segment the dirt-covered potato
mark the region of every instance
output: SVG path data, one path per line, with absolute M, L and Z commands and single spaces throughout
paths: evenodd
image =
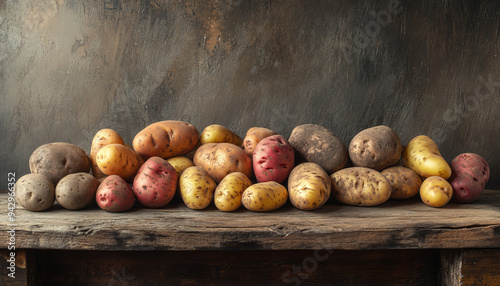
M 419 193 L 420 188 L 422 181 L 420 177 L 412 170 L 403 166 L 394 166 L 383 170 L 381 173 L 388 179 L 391 185 L 392 189 L 390 199 L 398 200 L 411 198 Z
M 451 168 L 447 162 L 442 156 L 438 149 L 437 144 L 429 137 L 425 135 L 421 135 L 412 139 L 405 148 L 402 158 L 403 164 L 417 173 L 421 177 L 439 176 L 448 179 L 451 175 Z
M 285 205 L 288 199 L 288 192 L 286 188 L 282 185 L 276 182 L 272 181 L 267 181 L 269 182 L 257 183 L 250 186 L 243 192 L 242 199 L 242 204 L 249 210 L 260 212 L 264 212 L 271 211 L 278 209 Z
M 139 169 L 144 162 L 143 158 L 132 149 L 124 145 L 118 144 L 110 144 L 101 148 L 96 155 L 96 162 L 100 170 L 106 175 L 117 175 L 129 182 L 132 182 Z
M 69 174 L 81 172 L 89 173 L 91 168 L 91 161 L 89 157 L 83 149 L 73 144 L 61 142 L 55 142 L 42 145 L 35 150 L 30 157 L 29 162 L 29 166 L 31 173 L 41 174 L 50 179 L 55 186 L 64 177 Z
M 224 177 L 224 178 L 217 187 L 214 194 L 214 201 L 215 205 L 219 210 L 224 211 L 233 211 L 237 209 L 241 206 L 242 202 L 241 201 L 243 192 L 249 187 L 252 183 L 248 177 L 244 174 L 240 172 L 234 172 Z
M 210 175 L 206 171 L 200 167 L 196 166 L 193 166 L 188 168 L 182 173 L 179 181 L 180 187 L 181 196 L 183 201 L 188 208 L 193 209 L 203 209 L 209 206 L 213 199 L 215 189 L 217 185 Z
M 132 208 L 135 202 L 135 197 L 132 189 L 128 183 L 124 179 L 119 176 L 115 175 L 110 175 L 112 176 L 107 176 L 99 186 L 96 192 L 96 201 L 100 208 L 107 211 L 112 212 L 123 212 L 128 210 Z
M 427 205 L 434 207 L 441 207 L 447 204 L 451 199 L 453 195 L 453 189 L 449 182 L 443 178 L 439 176 L 432 176 L 425 179 L 422 183 L 420 190 L 420 196 L 423 202 Z
M 60 180 L 55 189 L 55 194 L 57 202 L 63 207 L 70 210 L 74 210 L 81 209 L 89 205 L 93 201 L 95 200 L 96 191 L 99 186 L 99 181 L 95 177 L 88 173 L 75 173 L 66 176 Z
M 252 157 L 254 152 L 255 148 L 260 141 L 265 138 L 277 134 L 276 132 L 267 128 L 261 127 L 251 127 L 247 132 L 245 137 L 243 141 L 242 147 L 249 156 Z
M 331 179 L 324 169 L 316 163 L 306 162 L 295 167 L 290 174 L 288 181 L 288 190 L 291 203 L 297 208 L 303 210 L 313 210 L 318 208 L 327 202 L 330 196 L 332 184 Z
M 360 206 L 374 206 L 379 205 L 387 201 L 390 197 L 392 188 L 386 177 L 379 172 L 372 169 L 361 167 L 352 167 L 340 170 L 334 173 L 330 176 L 332 181 L 332 196 L 338 201 L 347 205 Z
M 52 206 L 55 200 L 55 190 L 54 186 L 51 181 L 46 176 L 39 174 L 35 174 L 33 173 L 22 176 L 16 183 L 15 186 L 15 201 L 25 208 L 30 211 L 42 211 L 47 209 Z
M 165 159 L 186 154 L 190 152 L 196 145 L 199 140 L 199 133 L 195 126 L 185 122 L 169 120 L 153 123 L 142 130 L 133 138 L 133 149 L 140 155 L 146 159 L 150 157 L 157 156 Z
M 230 143 L 235 145 L 241 147 L 242 143 L 242 139 L 235 133 L 227 128 L 221 125 L 217 124 L 213 124 L 208 126 L 204 129 L 200 135 L 200 144 L 215 143 Z
M 105 146 L 111 144 L 118 144 L 125 145 L 124 141 L 120 135 L 115 131 L 111 129 L 100 129 L 95 135 L 92 141 L 91 146 L 90 158 L 92 163 L 92 174 L 98 179 L 108 176 L 102 172 L 99 168 L 97 164 L 96 158 L 97 152 Z
M 227 175 L 233 172 L 241 172 L 250 178 L 253 174 L 252 170 L 252 159 L 246 154 L 242 148 L 230 143 L 208 143 L 200 146 L 196 152 L 193 159 L 193 163 L 203 169 L 218 183 Z
M 382 125 L 366 129 L 358 133 L 351 141 L 349 147 L 349 156 L 354 166 L 370 168 L 379 171 L 381 171 L 386 168 L 397 164 L 400 160 L 403 149 L 400 138 L 396 132 L 387 126 Z
M 345 167 L 348 160 L 348 153 L 345 144 L 330 131 L 322 126 L 314 124 L 305 124 L 297 126 L 293 129 L 288 141 L 291 144 L 295 151 L 295 165 L 305 162 L 312 162 L 317 164 L 323 168 L 329 175 Z

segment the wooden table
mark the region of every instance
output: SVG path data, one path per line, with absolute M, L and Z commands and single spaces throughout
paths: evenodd
M 8 263 L 3 258 L 1 266 L 3 282 L 23 284 L 27 282 L 42 284 L 79 283 L 97 285 L 173 285 L 270 284 L 299 285 L 428 285 L 436 284 L 491 285 L 500 284 L 500 191 L 486 190 L 475 204 L 450 203 L 442 208 L 427 207 L 417 198 L 404 201 L 390 201 L 378 207 L 352 207 L 331 202 L 316 211 L 301 211 L 288 204 L 280 210 L 267 213 L 257 213 L 242 209 L 229 213 L 221 212 L 212 206 L 204 210 L 190 210 L 178 199 L 161 209 L 148 209 L 137 206 L 127 213 L 108 213 L 93 205 L 78 211 L 66 210 L 57 205 L 44 212 L 30 212 L 16 205 L 15 239 L 17 267 L 16 279 L 6 277 Z M 0 248 L 7 249 L 10 237 L 7 216 L 7 194 L 0 194 L 0 208 L 4 218 L 0 235 Z

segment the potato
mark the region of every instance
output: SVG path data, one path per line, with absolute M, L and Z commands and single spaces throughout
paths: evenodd
M 260 182 L 274 181 L 278 183 L 284 182 L 293 168 L 295 159 L 293 147 L 280 135 L 274 135 L 265 138 L 258 143 L 253 154 L 253 168 L 257 181 Z
M 241 206 L 242 194 L 252 183 L 248 177 L 244 174 L 240 172 L 234 172 L 227 175 L 220 183 L 215 190 L 214 197 L 214 201 L 215 205 L 219 210 L 224 211 L 233 211 L 237 209 Z
M 441 207 L 445 205 L 449 202 L 453 195 L 453 190 L 451 186 L 446 179 L 439 176 L 432 176 L 425 179 L 422 183 L 420 190 L 420 196 L 423 202 L 427 205 L 434 207 Z
M 351 141 L 349 147 L 349 156 L 354 166 L 370 168 L 375 170 L 380 171 L 390 166 L 398 164 L 400 160 L 403 149 L 399 136 L 388 126 L 381 125 L 366 129 L 358 133 Z
M 29 166 L 31 173 L 35 173 L 44 175 L 51 180 L 54 186 L 64 177 L 69 174 L 83 172 L 89 173 L 92 165 L 89 157 L 83 149 L 73 144 L 60 142 L 50 143 L 42 145 L 35 150 L 30 157 L 29 162 Z
M 411 198 L 419 193 L 420 188 L 422 181 L 420 177 L 412 170 L 403 166 L 394 166 L 383 170 L 381 173 L 383 175 L 388 179 L 390 183 L 392 188 L 392 192 L 390 198 L 391 199 L 399 200 Z
M 109 212 L 123 212 L 128 210 L 132 208 L 135 202 L 135 197 L 132 189 L 128 183 L 124 179 L 117 175 L 110 175 L 112 176 L 107 176 L 99 186 L 96 192 L 96 201 L 100 208 Z
M 261 127 L 253 127 L 248 130 L 244 139 L 243 138 L 243 143 L 242 147 L 249 156 L 252 157 L 256 146 L 261 140 L 267 137 L 274 135 L 278 134 L 277 133 L 269 129 Z
M 92 165 L 92 174 L 98 179 L 108 176 L 102 172 L 99 168 L 96 161 L 96 157 L 97 153 L 100 149 L 106 145 L 113 144 L 118 144 L 125 145 L 124 141 L 120 135 L 115 131 L 111 129 L 100 129 L 95 135 L 92 141 L 91 148 L 90 157 Z
M 488 182 L 490 174 L 490 169 L 486 160 L 480 155 L 472 153 L 463 153 L 453 159 L 450 164 L 452 170 L 452 174 L 449 181 L 453 189 L 453 197 L 455 201 L 462 203 L 471 203 L 477 200 L 482 193 L 487 182 Z
M 179 121 L 162 121 L 151 124 L 139 132 L 133 139 L 133 148 L 138 154 L 146 158 L 157 156 L 165 159 L 186 154 L 194 149 L 199 139 L 199 133 L 195 126 L 185 122 Z
M 196 152 L 193 159 L 194 164 L 202 168 L 218 183 L 227 175 L 233 172 L 241 172 L 250 178 L 252 175 L 252 165 L 251 158 L 244 152 L 242 148 L 230 143 L 208 143 L 200 146 Z
M 288 190 L 291 203 L 297 208 L 303 210 L 313 210 L 318 208 L 327 202 L 330 196 L 332 184 L 331 179 L 324 169 L 318 164 L 310 162 L 306 162 L 295 167 L 291 172 L 288 181 Z
M 151 157 L 142 165 L 134 179 L 133 184 L 133 192 L 138 201 L 144 206 L 150 208 L 160 208 L 166 206 L 172 199 L 174 197 L 177 186 L 178 179 L 176 171 L 172 165 L 162 158 L 154 156 L 156 157 Z
M 27 174 L 21 177 L 15 184 L 15 201 L 29 211 L 42 211 L 47 209 L 52 206 L 55 200 L 55 189 L 52 181 L 42 174 Z
M 280 208 L 285 205 L 288 199 L 288 192 L 286 188 L 282 185 L 278 183 L 273 181 L 258 183 L 252 185 L 245 190 L 242 195 L 242 203 L 247 209 L 252 211 L 263 212 L 272 211 Z
M 194 166 L 194 163 L 189 158 L 182 156 L 176 156 L 178 157 L 173 157 L 166 160 L 167 162 L 173 166 L 177 173 L 178 177 L 179 178 L 183 171 L 189 167 Z
M 206 127 L 203 131 L 200 136 L 200 144 L 215 143 L 230 143 L 241 147 L 242 143 L 242 139 L 238 135 L 227 128 L 221 125 L 217 124 L 213 124 Z
M 203 209 L 209 206 L 212 201 L 214 194 L 215 189 L 217 185 L 210 175 L 206 171 L 200 167 L 196 166 L 193 166 L 188 168 L 182 173 L 179 181 L 180 187 L 181 196 L 183 201 L 188 208 L 195 209 Z M 211 144 L 216 144 L 214 143 L 208 143 Z
M 295 150 L 295 164 L 297 165 L 304 162 L 312 162 L 317 164 L 320 166 L 329 174 L 333 173 L 345 167 L 348 159 L 348 153 L 345 144 L 330 131 L 322 126 L 314 124 L 305 124 L 297 126 L 293 129 L 288 141 Z
M 414 138 L 410 141 L 405 149 L 402 157 L 404 166 L 408 167 L 414 171 L 420 176 L 426 178 L 432 176 L 439 176 L 448 179 L 451 175 L 451 169 L 447 162 L 441 155 L 435 142 L 430 137 L 423 135 L 421 135 Z
M 379 205 L 387 201 L 391 195 L 391 186 L 387 178 L 377 171 L 372 169 L 361 167 L 352 167 L 340 170 L 334 173 L 330 176 L 332 181 L 332 196 L 338 201 L 347 205 L 360 206 L 374 206 Z
M 96 158 L 96 162 L 100 170 L 106 175 L 117 175 L 129 182 L 132 182 L 139 169 L 144 162 L 141 156 L 136 153 L 135 151 L 124 145 L 118 144 L 109 144 L 100 149 L 97 153 Z
M 89 205 L 95 199 L 96 191 L 99 186 L 99 181 L 93 176 L 90 173 L 80 173 L 69 174 L 60 180 L 55 189 L 55 194 L 57 202 L 63 207 L 70 210 L 74 210 L 81 209 Z

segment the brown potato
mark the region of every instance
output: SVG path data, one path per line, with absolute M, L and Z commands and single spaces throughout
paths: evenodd
M 278 134 L 277 133 L 269 129 L 261 127 L 252 127 L 247 131 L 246 136 L 243 140 L 243 142 L 242 147 L 251 158 L 255 149 L 255 148 L 260 141 L 265 138 L 274 135 Z
M 92 164 L 92 174 L 98 179 L 108 176 L 102 172 L 99 168 L 97 164 L 96 157 L 98 151 L 105 146 L 111 144 L 118 144 L 125 145 L 124 141 L 120 135 L 115 131 L 111 129 L 100 129 L 95 135 L 92 141 L 91 148 L 90 157 Z
M 135 151 L 146 159 L 150 157 L 157 156 L 165 159 L 189 153 L 193 149 L 194 149 L 199 139 L 199 133 L 195 126 L 185 122 L 179 121 L 174 121 L 168 120 L 154 123 L 148 126 L 137 134 L 133 140 L 133 147 Z
M 250 178 L 253 174 L 252 161 L 242 148 L 230 143 L 208 143 L 200 146 L 196 152 L 193 159 L 194 164 L 202 168 L 218 183 L 227 175 L 233 172 L 241 172 Z
M 55 190 L 54 186 L 50 180 L 46 176 L 39 174 L 32 174 L 23 175 L 16 183 L 15 186 L 15 201 L 25 208 L 30 211 L 42 211 L 47 209 L 52 206 L 55 200 Z
M 96 192 L 100 184 L 98 180 L 95 177 L 88 173 L 75 173 L 66 176 L 60 180 L 55 189 L 55 194 L 57 202 L 66 209 L 75 210 L 83 208 L 90 204 L 96 197 Z
M 320 166 L 329 174 L 333 173 L 345 167 L 348 159 L 348 153 L 345 144 L 330 131 L 322 126 L 314 124 L 304 124 L 294 128 L 289 138 L 289 142 L 295 150 L 295 165 L 305 162 L 312 162 L 317 164 Z
M 29 162 L 29 166 L 31 173 L 35 173 L 44 175 L 51 180 L 55 187 L 63 177 L 69 174 L 81 172 L 89 173 L 91 168 L 91 161 L 89 157 L 83 149 L 73 144 L 61 142 L 54 143 L 50 143 L 42 145 L 35 150 L 30 157 Z
M 399 163 L 403 149 L 399 136 L 388 126 L 381 125 L 363 130 L 354 137 L 350 143 L 349 148 L 349 156 L 354 166 L 370 168 L 379 171 Z
M 412 197 L 418 194 L 421 186 L 422 182 L 421 178 L 412 170 L 403 166 L 394 166 L 383 170 L 381 173 L 383 175 L 388 179 L 390 183 L 392 188 L 392 192 L 390 198 L 396 200 L 407 199 Z

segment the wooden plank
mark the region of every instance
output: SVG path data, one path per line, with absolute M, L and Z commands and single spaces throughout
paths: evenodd
M 500 285 L 500 249 L 468 249 L 463 251 L 461 275 L 462 275 L 461 280 L 462 285 Z
M 326 249 L 381 249 L 422 248 L 500 248 L 500 192 L 488 190 L 475 204 L 459 204 L 451 203 L 442 208 L 432 208 L 425 205 L 417 198 L 406 201 L 391 201 L 376 207 L 354 207 L 331 203 L 315 211 L 300 211 L 289 204 L 277 211 L 266 213 L 257 213 L 243 209 L 230 213 L 220 212 L 213 206 L 201 211 L 190 210 L 180 201 L 174 201 L 163 209 L 148 209 L 138 206 L 125 213 L 108 213 L 94 206 L 78 211 L 66 210 L 57 205 L 45 212 L 29 212 L 19 206 L 16 210 L 16 248 L 92 250 L 196 250 L 219 249 L 315 249 L 320 245 Z M 7 248 L 7 233 L 3 224 L 0 233 L 0 248 Z M 0 207 L 2 211 L 7 209 L 3 193 L 0 197 Z
M 444 249 L 440 251 L 440 270 L 438 278 L 440 282 L 439 285 L 461 285 L 461 281 L 462 273 L 461 275 L 462 263 L 462 255 L 463 249 Z
M 69 251 L 52 251 L 38 250 L 36 281 L 41 285 L 254 285 L 435 285 L 439 260 L 439 250 L 416 250 L 318 251 L 308 250 L 286 251 L 175 251 L 133 252 Z

